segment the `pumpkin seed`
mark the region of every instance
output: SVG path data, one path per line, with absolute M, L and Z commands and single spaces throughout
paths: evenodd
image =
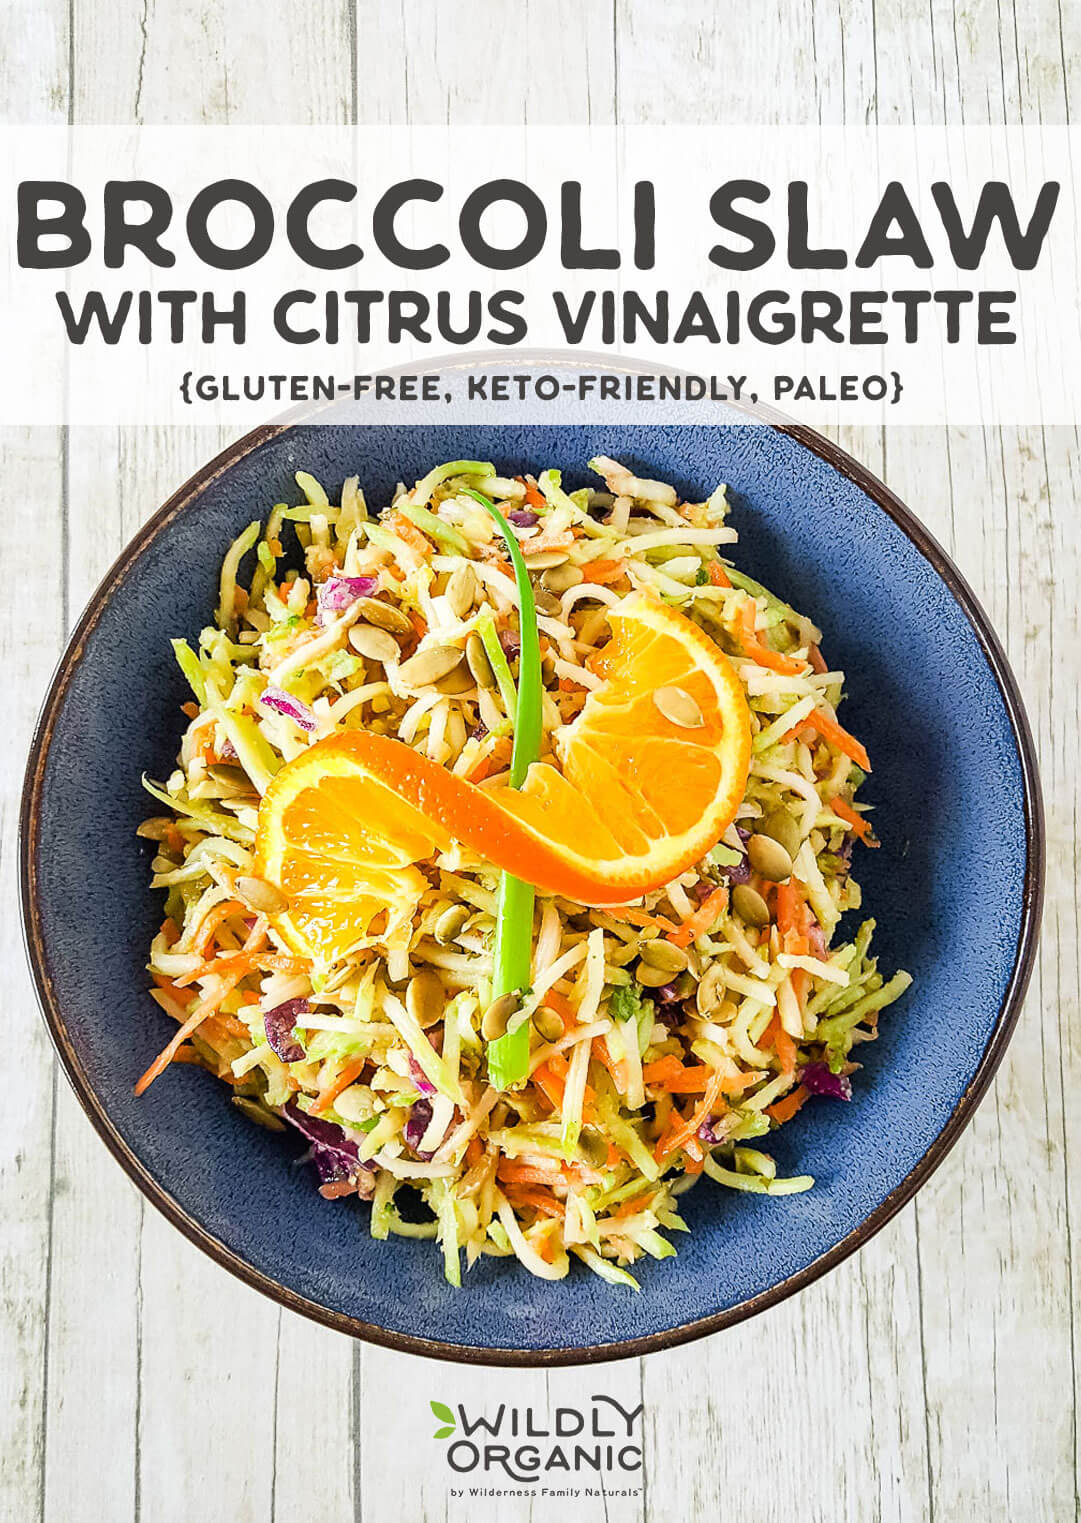
M 791 876 L 793 865 L 791 856 L 782 844 L 771 836 L 757 833 L 751 836 L 747 844 L 747 853 L 751 866 L 765 879 L 775 882 L 786 882 Z
M 534 589 L 534 601 L 537 611 L 548 616 L 560 614 L 562 610 L 560 600 L 552 593 L 542 586 Z
M 745 924 L 757 927 L 764 927 L 770 923 L 769 907 L 763 897 L 750 885 L 742 884 L 735 886 L 732 891 L 732 910 Z
M 496 686 L 496 680 L 479 634 L 474 630 L 468 637 L 465 650 L 467 664 L 479 688 L 491 690 Z
M 406 993 L 406 1008 L 424 1030 L 430 1028 L 443 1018 L 446 996 L 443 984 L 436 973 L 428 969 L 422 969 L 410 979 Z
M 543 1005 L 534 1012 L 532 1019 L 534 1026 L 538 1033 L 545 1041 L 552 1042 L 558 1040 L 563 1034 L 563 1022 L 553 1009 Z
M 573 587 L 582 583 L 584 579 L 581 569 L 572 563 L 568 562 L 565 564 L 554 566 L 545 571 L 541 578 L 541 585 L 551 593 L 559 595 Z
M 447 584 L 445 596 L 451 611 L 457 619 L 463 619 L 472 607 L 477 593 L 477 581 L 475 573 L 470 565 L 464 563 L 453 572 Z
M 798 823 L 794 816 L 786 809 L 778 809 L 773 811 L 758 824 L 757 833 L 771 838 L 776 841 L 783 847 L 790 857 L 794 859 L 800 847 L 801 837 Z
M 369 624 L 397 635 L 412 633 L 412 626 L 409 620 L 401 610 L 391 604 L 372 598 L 364 597 L 357 600 L 356 606 L 359 612 L 359 617 Z
M 326 976 L 322 985 L 321 992 L 325 994 L 340 990 L 350 980 L 353 970 L 348 963 L 343 963 L 330 971 Z
M 673 975 L 672 970 L 659 967 L 640 960 L 636 970 L 637 981 L 644 987 L 651 988 L 659 988 L 671 982 Z
M 240 876 L 235 881 L 235 891 L 245 905 L 260 914 L 273 915 L 284 910 L 288 902 L 286 897 L 278 887 L 264 879 L 253 876 Z
M 463 652 L 459 647 L 443 646 L 432 646 L 416 654 L 400 665 L 399 674 L 403 684 L 415 689 L 433 685 L 450 673 L 463 660 Z
M 435 685 L 440 693 L 448 695 L 458 695 L 474 689 L 474 679 L 465 661 L 461 660 L 446 676 L 438 680 Z
M 547 570 L 561 565 L 569 559 L 566 550 L 550 550 L 548 551 L 538 551 L 532 554 L 524 553 L 525 564 L 529 570 Z
M 653 695 L 653 702 L 664 718 L 681 728 L 695 729 L 704 726 L 704 720 L 699 706 L 693 697 L 682 688 L 675 686 L 664 686 L 656 690 Z
M 274 1113 L 258 1102 L 243 1096 L 233 1095 L 232 1102 L 251 1121 L 271 1131 L 282 1132 L 287 1130 L 285 1123 Z
M 717 1011 L 727 995 L 727 990 L 723 980 L 721 967 L 712 964 L 699 983 L 696 992 L 696 1008 L 701 1016 L 710 1017 Z
M 208 775 L 218 786 L 221 791 L 221 796 L 225 798 L 254 794 L 253 786 L 246 772 L 240 767 L 227 764 L 213 764 L 207 768 Z
M 508 1023 L 511 1017 L 519 1009 L 519 996 L 513 992 L 508 992 L 495 999 L 487 1008 L 481 1021 L 481 1033 L 485 1040 L 492 1041 L 499 1039 L 506 1033 Z
M 609 1152 L 607 1139 L 591 1128 L 583 1128 L 579 1136 L 578 1147 L 580 1152 L 588 1163 L 596 1167 L 602 1166 L 606 1164 Z
M 684 950 L 663 939 L 656 939 L 643 944 L 640 954 L 642 961 L 673 974 L 684 971 L 688 966 L 688 956 Z
M 441 945 L 448 945 L 454 942 L 471 916 L 469 909 L 462 905 L 454 905 L 443 911 L 435 923 L 434 934 L 436 941 Z
M 369 624 L 356 624 L 350 629 L 348 638 L 350 644 L 357 653 L 366 658 L 385 664 L 400 659 L 400 648 L 397 641 L 389 631 Z

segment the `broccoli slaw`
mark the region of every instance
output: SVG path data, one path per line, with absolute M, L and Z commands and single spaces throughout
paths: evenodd
M 908 987 L 907 973 L 884 978 L 870 953 L 873 920 L 838 942 L 841 917 L 861 904 L 851 865 L 854 844 L 878 845 L 856 794 L 870 765 L 864 749 L 837 721 L 845 675 L 826 666 L 816 626 L 733 565 L 724 486 L 696 504 L 602 456 L 589 463 L 604 485 L 565 492 L 559 471 L 505 478 L 487 461 L 440 465 L 373 516 L 354 476 L 332 502 L 315 479 L 299 472 L 300 506 L 278 505 L 238 536 L 224 557 L 216 616 L 195 644 L 172 642 L 192 692 L 175 772 L 147 786 L 164 809 L 139 829 L 155 846 L 151 886 L 166 891 L 165 916 L 150 952 L 153 998 L 179 1029 L 139 1084 L 140 1093 L 172 1062 L 197 1064 L 223 1080 L 251 1121 L 304 1138 L 324 1196 L 367 1200 L 371 1233 L 437 1240 L 451 1283 L 482 1254 L 517 1257 L 535 1276 L 562 1279 L 575 1257 L 609 1282 L 637 1287 L 629 1265 L 674 1254 L 681 1196 L 703 1175 L 734 1190 L 781 1196 L 811 1188 L 808 1175 L 782 1178 L 760 1142 L 814 1098 L 849 1099 L 855 1048 L 875 1038 L 879 1013 Z M 540 726 L 546 741 L 574 720 L 598 682 L 591 661 L 608 639 L 610 611 L 634 596 L 664 600 L 705 631 L 735 667 L 750 709 L 753 740 L 747 787 L 735 820 L 698 864 L 627 906 L 599 910 L 539 891 L 528 903 L 528 987 L 520 1005 L 524 1084 L 497 1084 L 490 1040 L 502 895 L 498 868 L 455 845 L 388 890 L 383 919 L 330 965 L 299 956 L 275 928 L 282 892 L 258 874 L 254 851 L 261 802 L 274 776 L 319 740 L 355 729 L 394 737 L 472 783 L 502 776 L 511 765 L 526 640 L 501 532 L 477 494 L 496 505 L 528 569 L 540 656 Z

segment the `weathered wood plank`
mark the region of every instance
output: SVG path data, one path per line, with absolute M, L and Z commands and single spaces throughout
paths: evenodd
M 0 561 L 11 580 L 0 619 L 0 665 L 5 673 L 5 745 L 0 752 L 0 881 L 5 909 L 0 919 L 0 964 L 5 970 L 5 1085 L 5 1103 L 0 1109 L 0 1422 L 0 1518 L 37 1517 L 43 1502 L 45 1466 L 44 1410 L 49 1379 L 45 1319 L 53 1265 L 52 1145 L 58 1090 L 56 1067 L 25 964 L 16 905 L 18 812 L 25 753 L 63 632 L 66 461 L 60 428 L 0 429 L 0 454 L 8 481 L 20 482 L 20 509 L 0 514 Z M 44 0 L 41 5 L 17 4 L 0 12 L 0 114 L 6 122 L 64 123 L 69 110 L 67 9 L 62 0 Z
M 351 1350 L 343 1340 L 282 1313 L 216 1268 L 143 1205 L 115 1169 L 102 1170 L 100 1148 L 86 1137 L 86 1124 L 71 1105 L 60 1110 L 58 1156 L 72 1185 L 58 1212 L 58 1232 L 69 1247 L 51 1290 L 50 1343 L 68 1372 L 72 1401 L 50 1400 L 48 1516 L 73 1520 L 149 1516 L 163 1520 L 202 1516 L 262 1520 L 276 1514 L 280 1481 L 282 1515 L 340 1517 L 351 1504 L 349 1469 L 326 1464 L 326 1455 L 347 1453 Z M 252 8 L 233 5 L 76 7 L 75 106 L 80 121 L 247 122 L 347 119 L 351 91 L 351 18 L 347 5 L 300 8 L 283 3 Z M 72 446 L 72 482 L 79 505 L 72 521 L 73 608 L 83 602 L 112 557 L 159 502 L 226 441 L 219 430 L 76 430 Z M 90 1452 L 95 1437 L 86 1420 L 85 1386 L 97 1379 L 110 1439 L 106 1464 Z M 109 1223 L 109 1261 L 87 1263 L 86 1244 L 93 1215 Z

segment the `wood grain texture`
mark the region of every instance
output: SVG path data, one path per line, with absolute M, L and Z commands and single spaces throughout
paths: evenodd
M 149 1210 L 106 1156 L 55 1074 L 25 976 L 13 914 L 0 918 L 19 1083 L 6 1085 L 0 1134 L 0 1519 L 122 1523 L 325 1518 L 380 1523 L 567 1517 L 542 1504 L 452 1502 L 429 1440 L 428 1395 L 492 1406 L 505 1399 L 552 1404 L 603 1389 L 646 1401 L 647 1500 L 578 1505 L 574 1521 L 751 1517 L 758 1523 L 1007 1519 L 1034 1523 L 1078 1517 L 1077 1259 L 1081 1126 L 1068 1101 L 1081 1079 L 1077 872 L 1079 629 L 1078 439 L 1074 430 L 843 430 L 839 441 L 889 481 L 958 560 L 1006 642 L 1038 737 L 1048 806 L 1049 892 L 1043 955 L 1024 1016 L 993 1091 L 947 1164 L 896 1221 L 830 1277 L 760 1319 L 683 1350 L 594 1371 L 500 1372 L 437 1365 L 358 1346 L 277 1309 L 222 1273 Z M 273 0 L 18 0 L 0 13 L 0 96 L 9 119 L 174 122 L 1064 122 L 1081 90 L 1076 18 L 1056 0 L 893 0 L 766 1 L 740 10 L 689 0 L 405 0 L 392 4 Z M 0 869 L 10 905 L 21 754 L 64 628 L 136 525 L 223 441 L 215 430 L 8 430 L 0 437 L 9 478 L 28 485 L 35 532 L 13 511 L 0 515 L 0 550 L 10 592 L 0 613 L 0 657 L 13 689 L 6 716 L 15 743 L 1 753 Z

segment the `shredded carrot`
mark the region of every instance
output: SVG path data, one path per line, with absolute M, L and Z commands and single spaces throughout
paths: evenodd
M 193 950 L 205 958 L 214 933 L 222 923 L 232 915 L 238 914 L 245 918 L 249 917 L 251 912 L 240 901 L 228 899 L 212 907 L 205 915 L 200 925 L 197 937 L 193 944 Z
M 673 1094 L 684 1093 L 702 1093 L 707 1087 L 714 1070 L 707 1064 L 695 1064 L 683 1065 L 672 1054 L 643 1067 L 643 1078 L 646 1083 L 660 1087 Z M 737 1094 L 752 1086 L 764 1077 L 764 1071 L 753 1071 L 737 1075 L 723 1077 L 720 1082 L 720 1092 L 726 1094 Z
M 672 921 L 664 917 L 652 914 L 646 911 L 632 908 L 612 907 L 606 907 L 604 913 L 614 918 L 631 924 L 645 927 L 654 926 L 665 932 L 677 929 Z
M 581 567 L 584 582 L 596 584 L 606 584 L 616 580 L 625 573 L 625 564 L 622 560 L 604 559 L 600 559 L 585 563 Z
M 802 723 L 813 729 L 827 741 L 852 760 L 866 772 L 871 772 L 871 766 L 867 752 L 862 743 L 842 727 L 837 721 L 820 709 L 815 709 Z
M 782 1073 L 789 1076 L 795 1073 L 797 1056 L 797 1049 L 794 1040 L 782 1026 L 779 1015 L 775 1013 L 761 1039 L 764 1043 L 773 1045 L 780 1061 Z
M 801 1085 L 773 1105 L 767 1108 L 766 1114 L 779 1124 L 783 1124 L 792 1118 L 801 1108 L 810 1096 L 810 1092 Z
M 640 1210 L 646 1208 L 647 1203 L 653 1199 L 655 1191 L 651 1189 L 642 1194 L 630 1197 L 617 1205 L 609 1214 L 616 1219 L 634 1215 Z
M 177 1052 L 208 1016 L 214 1013 L 243 974 L 239 972 L 224 978 L 218 990 L 201 1001 L 187 1018 L 174 1036 L 137 1081 L 133 1091 L 136 1096 L 141 1096 L 152 1083 L 172 1062 Z
M 711 561 L 708 567 L 708 577 L 711 585 L 726 588 L 731 588 L 732 584 L 722 565 L 719 561 Z
M 211 1032 L 219 1038 L 228 1037 L 238 1038 L 251 1042 L 250 1033 L 248 1027 L 234 1017 L 220 1011 L 208 1017 L 203 1026 L 204 1032 Z
M 464 1161 L 467 1166 L 472 1167 L 481 1160 L 485 1149 L 479 1138 L 475 1136 L 470 1139 L 465 1150 Z
M 721 1092 L 722 1075 L 719 1070 L 715 1070 L 706 1090 L 702 1102 L 692 1110 L 690 1116 L 677 1120 L 673 1115 L 673 1123 L 658 1143 L 653 1156 L 659 1163 L 671 1153 L 683 1149 L 696 1159 L 702 1156 L 702 1151 L 695 1140 L 699 1127 L 716 1110 Z
M 787 882 L 778 884 L 775 893 L 775 907 L 776 921 L 779 932 L 783 938 L 790 934 L 805 935 L 807 909 L 795 881 L 790 878 Z
M 497 1177 L 504 1183 L 549 1186 L 565 1183 L 562 1174 L 558 1169 L 548 1170 L 532 1164 L 522 1164 L 506 1159 L 501 1159 L 497 1167 Z
M 546 1063 L 539 1066 L 532 1075 L 555 1110 L 561 1111 L 568 1068 L 568 1062 L 564 1053 L 551 1053 Z M 595 1099 L 595 1090 L 587 1083 L 584 1088 L 583 1103 L 583 1119 L 588 1121 L 595 1119 L 595 1111 L 592 1103 Z
M 200 712 L 198 705 L 193 702 L 185 702 L 180 707 L 183 714 L 190 719 L 196 719 Z
M 563 1022 L 565 1032 L 569 1031 L 577 1022 L 577 1012 L 567 998 L 554 989 L 550 989 L 543 997 L 542 1003 L 552 1009 L 560 1018 Z
M 550 1191 L 543 1188 L 517 1185 L 508 1189 L 507 1194 L 512 1203 L 530 1205 L 546 1216 L 560 1218 L 565 1215 L 565 1205 L 556 1199 Z
M 620 1092 L 625 1093 L 628 1087 L 629 1077 L 625 1058 L 616 1059 L 609 1048 L 605 1037 L 595 1037 L 592 1042 L 592 1055 L 607 1069 Z
M 816 674 L 821 675 L 828 671 L 828 667 L 818 645 L 813 643 L 808 648 L 808 660 L 813 670 Z
M 283 954 L 264 952 L 247 952 L 242 950 L 221 954 L 207 961 L 194 971 L 175 980 L 176 988 L 185 987 L 211 974 L 231 974 L 235 972 L 240 977 L 254 970 L 280 972 L 299 976 L 309 970 L 310 965 L 300 959 Z
M 605 1163 L 605 1167 L 610 1170 L 618 1166 L 623 1157 L 621 1149 L 613 1142 L 609 1141 L 608 1146 L 608 1150 Z
M 798 675 L 803 673 L 805 664 L 775 651 L 760 640 L 756 631 L 757 605 L 753 599 L 747 598 L 739 609 L 740 633 L 746 654 L 758 664 L 784 675 Z
M 737 1075 L 727 1076 L 722 1079 L 720 1087 L 722 1094 L 737 1095 L 766 1077 L 766 1072 L 762 1070 L 753 1070 Z
M 695 1064 L 683 1067 L 680 1074 L 670 1079 L 667 1086 L 671 1093 L 696 1094 L 704 1092 L 710 1081 L 712 1071 L 708 1064 Z
M 554 1252 L 554 1244 L 550 1232 L 537 1233 L 529 1240 L 540 1258 L 549 1263 L 553 1262 Z
M 331 1081 L 320 1089 L 310 1109 L 311 1114 L 319 1115 L 329 1108 L 333 1101 L 359 1077 L 368 1061 L 366 1055 L 349 1061 L 345 1065 Z
M 555 1111 L 561 1111 L 565 1087 L 563 1079 L 548 1063 L 537 1066 L 532 1075 L 532 1079 L 538 1086 Z
M 792 988 L 802 1014 L 805 1007 L 807 995 L 810 983 L 810 974 L 804 968 L 796 968 L 791 970 L 789 977 Z
M 864 816 L 859 814 L 846 800 L 836 795 L 827 806 L 832 812 L 844 820 L 849 826 L 853 834 L 870 848 L 877 848 L 880 843 L 874 835 L 870 821 Z
M 660 1059 L 643 1066 L 643 1079 L 646 1084 L 661 1085 L 665 1087 L 670 1087 L 670 1081 L 683 1073 L 684 1069 L 678 1058 L 673 1055 L 666 1055 Z
M 430 559 L 433 553 L 433 544 L 422 531 L 401 513 L 394 512 L 388 520 L 388 526 L 399 539 L 424 560 Z
M 516 480 L 525 487 L 525 502 L 530 508 L 543 509 L 546 505 L 546 500 L 536 485 L 520 475 Z
M 550 551 L 572 548 L 576 540 L 570 529 L 551 533 L 542 533 L 523 542 L 522 547 L 523 553 L 529 555 Z
M 680 947 L 686 947 L 699 937 L 709 931 L 721 913 L 727 898 L 727 888 L 719 887 L 711 892 L 698 908 L 674 931 L 669 932 L 666 939 L 673 944 Z
M 558 685 L 559 691 L 566 693 L 580 691 L 587 685 L 582 682 L 565 676 L 560 677 Z

